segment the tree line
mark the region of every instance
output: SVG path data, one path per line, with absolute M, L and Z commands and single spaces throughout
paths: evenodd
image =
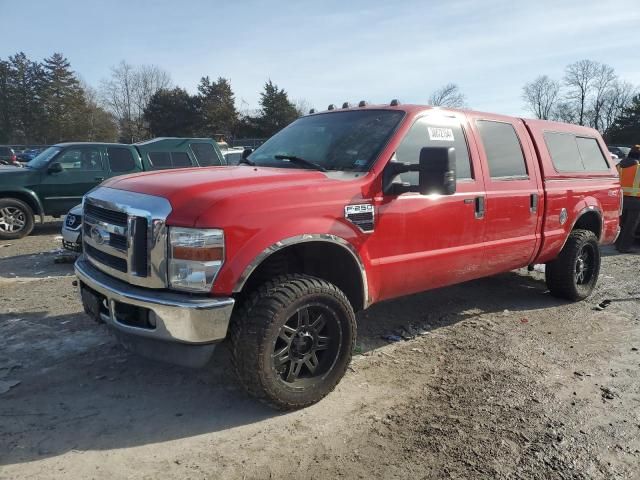
M 260 96 L 259 109 L 240 112 L 236 109 L 234 93 L 229 80 L 223 77 L 213 80 L 207 76 L 201 78 L 196 95 L 189 94 L 185 89 L 174 86 L 169 73 L 154 65 L 135 66 L 123 61 L 111 69 L 110 76 L 101 81 L 97 90 L 82 81 L 62 54 L 56 53 L 41 61 L 30 60 L 22 51 L 6 59 L 0 58 L 0 144 L 51 144 L 66 141 L 117 141 L 130 143 L 158 136 L 181 136 L 268 137 L 301 115 L 308 113 L 309 104 L 306 100 L 291 101 L 286 91 L 270 80 L 266 82 Z
M 592 127 L 600 131 L 609 143 L 640 143 L 640 98 L 637 88 L 630 83 L 619 78 L 612 66 L 586 59 L 567 65 L 562 80 L 553 79 L 547 75 L 542 75 L 524 85 L 522 96 L 528 109 L 539 119 L 554 120 Z

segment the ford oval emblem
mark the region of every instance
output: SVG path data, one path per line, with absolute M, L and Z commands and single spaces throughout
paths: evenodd
M 101 229 L 96 226 L 92 226 L 90 233 L 91 239 L 98 245 L 102 245 L 109 242 L 110 238 L 110 234 L 105 230 Z

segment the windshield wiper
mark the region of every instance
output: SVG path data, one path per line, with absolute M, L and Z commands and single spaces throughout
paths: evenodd
M 294 155 L 274 155 L 274 158 L 280 160 L 288 160 L 292 163 L 309 167 L 323 172 L 327 172 L 327 169 L 320 165 L 316 163 Z

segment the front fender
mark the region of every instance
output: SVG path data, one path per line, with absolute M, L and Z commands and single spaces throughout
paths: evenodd
M 282 224 L 276 224 L 271 228 L 259 230 L 238 245 L 232 243 L 226 246 L 228 252 L 232 252 L 227 259 L 213 287 L 213 293 L 219 295 L 226 295 L 239 292 L 254 269 L 272 253 L 282 248 L 299 243 L 314 241 L 324 241 L 339 244 L 350 252 L 358 263 L 364 275 L 368 263 L 367 256 L 363 254 L 362 246 L 365 239 L 365 234 L 356 231 L 352 225 L 335 219 L 323 218 L 321 219 L 307 219 L 292 221 Z M 231 234 L 230 239 L 236 238 Z
M 0 197 L 11 197 L 26 200 L 33 209 L 36 215 L 40 216 L 40 221 L 44 223 L 44 209 L 41 201 L 37 194 L 32 190 L 22 187 L 3 187 L 0 193 Z

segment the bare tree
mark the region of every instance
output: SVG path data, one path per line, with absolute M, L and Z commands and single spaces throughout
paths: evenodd
M 134 66 L 123 61 L 118 65 L 112 68 L 111 77 L 102 81 L 100 89 L 102 101 L 117 119 L 120 130 L 120 137 L 128 142 L 133 142 L 143 139 L 147 133 L 144 121 L 144 111 L 153 95 L 159 90 L 171 87 L 171 80 L 169 74 L 157 66 L 149 65 Z
M 627 82 L 616 80 L 606 93 L 604 97 L 600 121 L 601 128 L 603 132 L 607 132 L 617 118 L 622 114 L 625 109 L 631 105 L 633 97 L 637 94 L 636 88 L 631 84 Z
M 313 108 L 312 105 L 309 100 L 302 98 L 301 98 L 294 100 L 293 103 L 298 114 L 298 116 L 302 116 L 307 115 L 312 108 Z
M 599 67 L 599 63 L 585 59 L 566 66 L 564 81 L 569 90 L 566 97 L 576 104 L 578 114 L 576 122 L 580 125 L 585 125 L 585 120 L 587 117 L 587 101 L 598 75 Z
M 441 106 L 455 108 L 462 108 L 466 107 L 466 97 L 460 90 L 457 84 L 453 83 L 449 83 L 441 87 L 432 93 L 428 101 L 429 104 L 435 106 Z
M 618 80 L 613 68 L 605 64 L 599 64 L 596 66 L 595 77 L 593 83 L 593 98 L 591 104 L 591 115 L 592 119 L 590 123 L 595 129 L 603 131 L 603 118 L 604 108 L 613 90 L 614 85 Z
M 523 96 L 528 108 L 537 118 L 546 120 L 552 118 L 557 104 L 560 91 L 560 83 L 550 78 L 546 75 L 542 75 L 537 78 L 523 87 Z

